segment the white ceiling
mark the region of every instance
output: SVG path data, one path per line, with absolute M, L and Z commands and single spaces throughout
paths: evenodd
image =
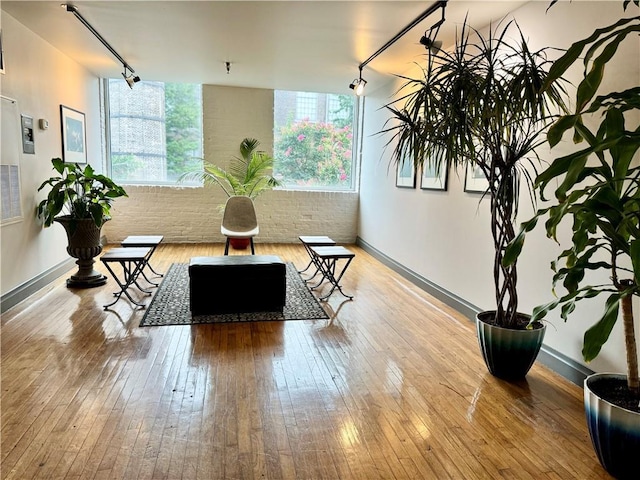
M 358 74 L 358 66 L 430 6 L 432 1 L 83 1 L 66 0 L 78 8 L 80 13 L 131 66 L 143 80 L 175 81 L 266 88 L 349 93 L 348 85 Z M 1 1 L 1 8 L 29 29 L 100 77 L 119 77 L 123 70 L 116 58 L 70 13 L 60 6 L 65 0 L 43 1 Z M 374 88 L 380 74 L 402 74 L 425 53 L 418 40 L 440 16 L 439 9 L 363 68 L 363 77 L 369 81 L 368 88 Z M 446 10 L 446 20 L 438 36 L 445 46 L 452 44 L 456 28 L 462 23 L 468 11 L 470 23 L 479 29 L 521 6 L 525 1 L 476 1 L 449 0 Z M 231 62 L 231 74 L 226 74 L 225 61 Z

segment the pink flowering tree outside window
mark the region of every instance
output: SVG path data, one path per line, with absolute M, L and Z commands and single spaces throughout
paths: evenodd
M 341 190 L 351 190 L 353 186 L 353 130 L 355 106 L 354 96 L 324 93 L 276 91 L 274 102 L 274 175 L 282 185 L 297 188 Z
M 291 186 L 328 186 L 348 188 L 351 186 L 352 148 L 352 129 L 350 125 L 339 127 L 323 122 L 316 123 L 305 120 L 281 127 L 274 146 L 274 155 L 275 159 L 274 170 L 280 181 Z

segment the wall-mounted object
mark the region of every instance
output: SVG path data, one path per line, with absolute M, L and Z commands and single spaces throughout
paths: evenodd
M 359 72 L 359 77 L 353 80 L 349 86 L 358 97 L 362 95 L 367 81 L 362 78 L 362 71 L 364 67 L 382 53 L 416 26 L 439 9 L 441 9 L 441 19 L 436 22 L 431 28 L 428 35 L 426 31 L 424 36 L 420 39 L 420 43 L 428 49 L 433 48 L 439 48 L 443 42 L 436 42 L 435 39 L 440 27 L 445 21 L 445 10 L 448 0 L 435 1 L 435 2 L 421 14 L 417 17 L 369 57 L 358 66 Z
M 5 64 L 3 47 L 2 38 L 2 31 L 0 28 L 0 74 L 5 74 Z
M 33 126 L 33 118 L 29 116 L 23 114 L 21 117 L 22 137 L 23 153 L 28 154 L 35 154 L 35 148 Z
M 396 186 L 404 188 L 415 188 L 416 184 L 416 177 L 414 163 L 409 160 L 405 160 L 401 164 L 397 164 L 396 177 Z
M 63 153 L 63 161 L 82 164 L 87 163 L 86 141 L 85 114 L 81 112 L 62 105 L 60 106 L 61 118 L 62 139 Z
M 48 120 L 41 118 L 38 123 L 39 123 L 39 128 L 42 130 L 47 130 L 49 126 L 49 124 Z
M 95 29 L 80 13 L 77 8 L 77 7 L 71 4 L 63 4 L 59 5 L 68 12 L 72 13 L 120 62 L 123 66 L 124 69 L 123 76 L 130 88 L 133 88 L 134 84 L 140 81 L 140 77 L 136 75 L 134 76 L 135 71 L 124 59 Z M 131 74 L 126 74 L 128 70 Z

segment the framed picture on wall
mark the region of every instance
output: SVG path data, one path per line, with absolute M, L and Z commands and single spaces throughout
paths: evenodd
M 416 178 L 414 166 L 413 162 L 406 160 L 396 165 L 396 186 L 404 188 L 415 188 L 416 184 Z
M 3 47 L 2 36 L 2 31 L 0 28 L 0 74 L 4 74 L 5 72 L 5 64 Z
M 466 169 L 465 176 L 464 191 L 471 193 L 485 193 L 487 190 L 489 185 L 488 181 L 483 172 L 480 168 L 475 165 L 468 164 Z
M 60 106 L 62 135 L 63 157 L 63 161 L 82 164 L 87 163 L 86 140 L 85 117 L 84 113 L 78 111 L 62 105 Z
M 448 172 L 448 163 L 446 166 L 442 165 L 439 174 L 436 170 L 435 166 L 425 163 L 422 168 L 421 183 L 420 188 L 424 190 L 438 190 L 445 191 L 447 190 Z

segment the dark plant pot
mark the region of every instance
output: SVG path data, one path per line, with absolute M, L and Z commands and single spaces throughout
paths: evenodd
M 611 475 L 618 479 L 638 479 L 638 459 L 640 455 L 640 414 L 613 404 L 599 396 L 591 390 L 591 384 L 605 378 L 612 378 L 626 382 L 626 376 L 621 374 L 597 373 L 586 378 L 584 382 L 584 401 L 586 418 L 593 446 L 601 464 Z
M 507 380 L 516 380 L 524 378 L 535 361 L 541 347 L 547 327 L 540 323 L 538 328 L 520 330 L 498 327 L 486 322 L 495 317 L 495 311 L 479 312 L 476 317 L 476 323 L 478 342 L 486 365 L 492 375 Z M 521 317 L 530 318 L 529 316 L 520 313 Z
M 78 271 L 67 279 L 67 287 L 72 288 L 90 288 L 103 285 L 107 282 L 107 277 L 93 268 L 95 262 L 93 258 L 101 253 L 102 249 L 100 234 L 101 228 L 97 227 L 92 219 L 72 219 L 68 216 L 56 217 L 55 221 L 59 223 L 64 227 L 67 234 L 68 242 L 67 251 L 70 256 L 77 259 Z
M 250 244 L 250 239 L 248 238 L 237 238 L 234 237 L 230 238 L 230 244 L 233 249 L 238 250 L 246 250 Z

